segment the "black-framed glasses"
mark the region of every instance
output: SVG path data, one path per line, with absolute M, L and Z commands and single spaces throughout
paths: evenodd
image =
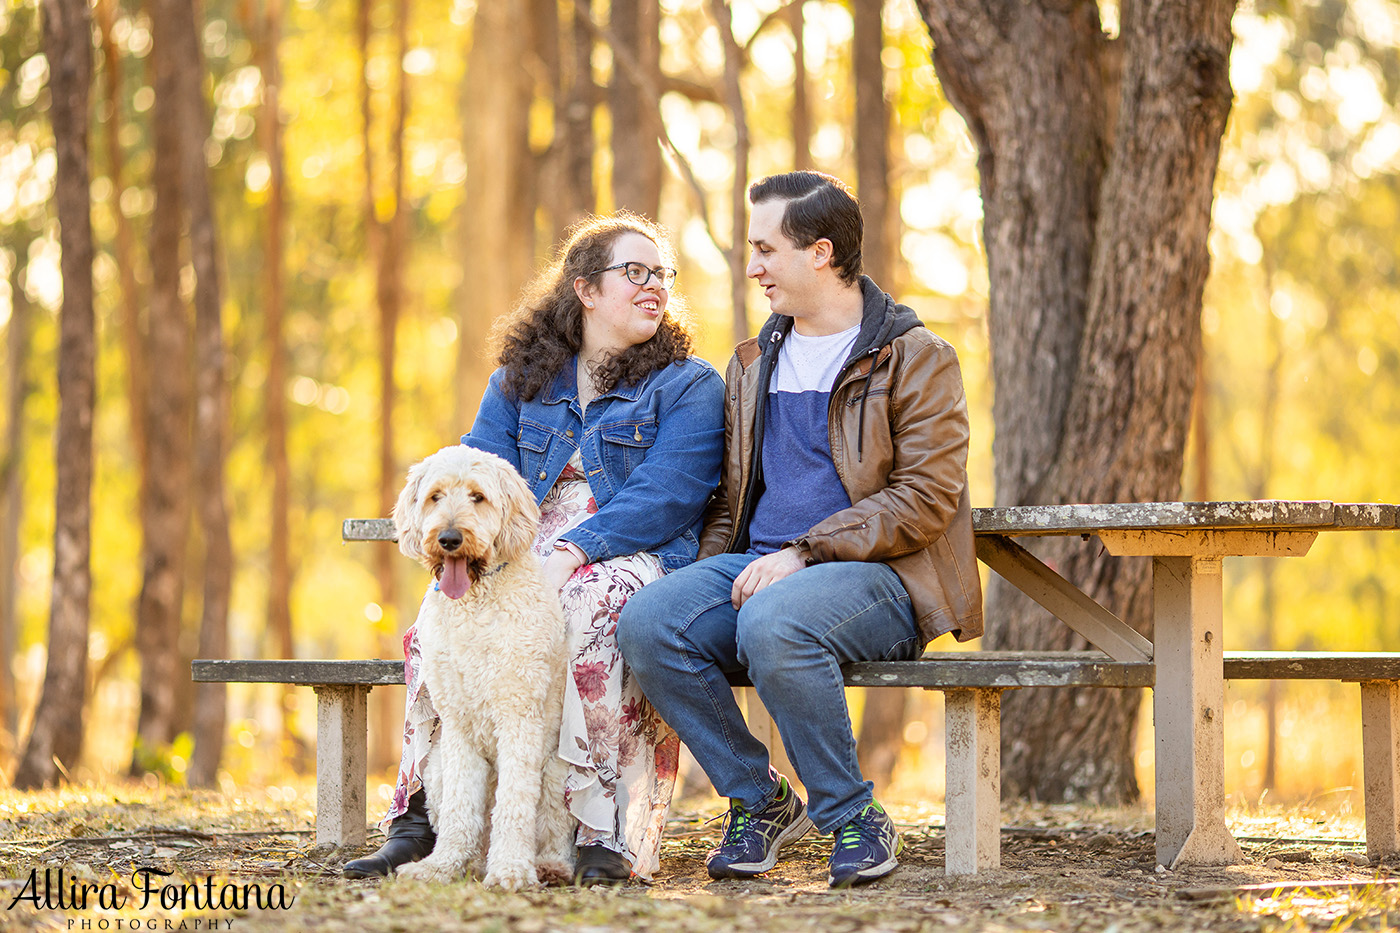
M 664 267 L 649 268 L 642 263 L 633 261 L 613 265 L 587 274 L 589 276 L 624 268 L 627 279 L 636 286 L 645 286 L 654 275 L 662 288 L 669 289 L 673 286 L 678 273 L 675 269 Z

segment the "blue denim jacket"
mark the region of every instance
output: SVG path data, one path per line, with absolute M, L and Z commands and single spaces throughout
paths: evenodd
M 579 547 L 591 562 L 645 551 L 657 554 L 667 572 L 694 561 L 706 505 L 720 478 L 724 436 L 724 381 L 715 368 L 693 357 L 653 372 L 633 386 L 620 385 L 589 403 L 584 417 L 578 403 L 576 364 L 567 365 L 554 382 L 529 401 L 511 400 L 501 389 L 502 371 L 493 372 L 470 433 L 462 436 L 462 443 L 498 455 L 517 467 L 540 503 L 578 448 L 598 511 L 561 537 Z

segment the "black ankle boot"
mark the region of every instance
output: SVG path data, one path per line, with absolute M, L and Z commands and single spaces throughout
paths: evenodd
M 576 885 L 587 886 L 603 884 L 614 885 L 625 883 L 631 875 L 630 866 L 623 856 L 600 844 L 592 844 L 579 847 L 574 880 Z
M 373 855 L 347 862 L 342 869 L 343 878 L 360 879 L 392 875 L 398 867 L 425 858 L 433 849 L 436 839 L 427 811 L 425 790 L 420 789 L 409 798 L 407 810 L 391 822 L 383 845 Z

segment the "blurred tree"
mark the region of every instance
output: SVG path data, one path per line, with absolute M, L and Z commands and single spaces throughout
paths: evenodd
M 535 85 L 526 67 L 526 37 L 520 28 L 525 12 L 525 0 L 503 0 L 477 6 L 463 90 L 461 124 L 468 172 L 459 222 L 462 237 L 461 278 L 457 308 L 458 340 L 455 422 L 464 434 L 470 427 L 488 374 L 494 368 L 483 353 L 494 320 L 512 309 L 533 262 L 534 217 L 519 206 L 535 200 L 524 193 L 532 185 L 528 119 Z M 579 102 L 583 100 L 583 64 L 579 62 L 575 80 Z M 580 163 L 568 175 L 580 183 L 583 171 Z M 585 15 L 586 6 L 575 8 L 575 17 Z M 480 88 L 490 85 L 493 93 L 480 93 Z
M 560 164 L 560 185 L 556 211 L 555 235 L 596 207 L 593 174 L 593 164 L 596 145 L 593 127 L 594 101 L 597 91 L 594 81 L 592 66 L 593 39 L 591 30 L 592 0 L 573 0 L 568 34 L 560 32 L 561 53 L 560 82 L 556 96 L 555 144 Z
M 209 187 L 206 147 L 209 140 L 209 121 L 201 77 L 205 71 L 193 5 L 185 0 L 154 0 L 156 18 L 168 18 L 167 36 L 180 73 L 189 79 L 180 83 L 175 107 L 180 133 L 180 180 L 188 215 L 189 253 L 195 276 L 195 351 L 194 484 L 197 518 L 204 542 L 202 602 L 198 641 L 199 658 L 222 658 L 228 656 L 228 621 L 234 560 L 229 525 L 225 484 L 226 430 L 226 361 L 222 313 L 223 295 L 218 233 Z M 214 786 L 222 755 L 226 720 L 226 684 L 203 684 L 195 688 L 193 719 L 194 746 L 188 769 L 188 780 L 195 786 Z
M 284 11 L 281 0 L 263 0 L 259 10 L 250 4 L 244 15 L 251 17 L 248 30 L 254 37 L 254 61 L 261 80 L 261 105 L 257 120 L 258 138 L 267 173 L 267 197 L 263 219 L 262 294 L 263 344 L 268 364 L 263 396 L 265 425 L 266 461 L 272 477 L 268 564 L 267 631 L 275 641 L 273 650 L 278 658 L 296 657 L 291 598 L 295 569 L 292 556 L 290 523 L 291 475 L 288 453 L 287 397 L 288 371 L 285 326 L 285 241 L 287 189 L 283 132 L 281 50 Z M 289 686 L 282 690 L 282 737 L 285 752 L 300 759 L 305 744 L 295 730 L 295 691 Z
M 881 56 L 885 46 L 882 14 L 883 0 L 853 0 L 852 57 L 856 98 L 854 136 L 856 187 L 864 223 L 862 262 L 864 271 L 883 289 L 893 291 L 898 238 L 895 228 L 899 211 L 890 209 L 897 201 L 890 191 L 889 149 L 890 116 L 885 94 L 885 71 Z M 889 785 L 902 744 L 908 690 L 865 690 L 857 751 L 862 773 L 879 788 Z
M 27 491 L 25 462 L 28 452 L 26 425 L 31 399 L 36 393 L 34 352 L 37 320 L 25 291 L 26 260 L 37 231 L 17 214 L 0 222 L 0 269 L 4 269 L 5 283 L 0 286 L 0 296 L 8 289 L 9 318 L 5 328 L 6 362 L 3 441 L 0 446 L 0 681 L 0 751 L 15 757 L 19 745 L 20 697 L 16 682 L 20 625 L 19 603 L 20 585 L 18 569 L 22 546 L 21 530 Z M 21 7 L 13 10 L 5 29 L 0 32 L 0 69 L 12 74 L 23 71 L 28 61 L 43 54 L 41 31 L 36 10 Z M 0 84 L 0 113 L 9 118 L 18 117 L 17 94 L 22 82 L 10 80 Z M 0 152 L 7 147 L 18 133 L 0 131 Z
M 0 456 L 0 660 L 0 725 L 9 737 L 7 744 L 16 743 L 19 723 L 13 664 L 16 654 L 18 623 L 17 608 L 18 585 L 16 571 L 20 545 L 19 530 L 24 498 L 24 473 L 21 467 L 24 454 L 24 424 L 26 401 L 32 390 L 27 362 L 31 347 L 30 305 L 23 291 L 22 266 L 17 255 L 9 259 L 10 299 L 11 307 L 6 340 L 6 413 L 3 452 Z
M 567 44 L 559 0 L 530 0 L 530 55 L 535 65 L 531 70 L 534 75 L 535 106 L 548 114 L 548 119 L 535 119 L 540 126 L 531 133 L 534 138 L 545 137 L 548 129 L 548 144 L 533 152 L 534 174 L 532 206 L 536 215 L 535 227 L 545 235 L 539 241 L 547 247 L 557 239 L 557 231 L 562 229 L 561 216 L 569 214 L 564 189 L 564 156 L 565 142 L 562 136 L 566 104 L 564 48 Z
M 54 784 L 60 770 L 75 764 L 82 747 L 91 586 L 92 442 L 95 395 L 95 319 L 93 309 L 93 243 L 89 200 L 90 185 L 88 163 L 89 90 L 92 78 L 92 25 L 86 0 L 43 0 L 43 41 L 49 69 L 50 115 L 57 150 L 56 203 L 61 230 L 63 299 L 60 321 L 61 337 L 57 378 L 60 406 L 55 452 L 56 475 L 54 557 L 46 671 L 29 736 L 12 782 L 21 791 Z
M 735 38 L 732 11 L 728 0 L 710 0 L 711 13 L 717 25 L 724 54 L 723 97 L 734 130 L 733 173 L 730 191 L 731 230 L 728 243 L 721 246 L 729 267 L 733 341 L 736 345 L 748 338 L 746 262 L 747 250 L 747 191 L 749 175 L 750 136 L 741 81 L 741 73 L 748 57 Z
M 614 207 L 628 209 L 654 219 L 658 214 L 661 192 L 660 113 L 649 99 L 644 86 L 623 69 L 615 68 L 609 87 L 611 146 L 613 156 L 612 193 Z M 612 0 L 609 15 L 612 33 L 618 44 L 612 48 L 613 55 L 630 59 L 652 88 L 660 84 L 659 3 L 655 0 Z
M 1266 499 L 1274 470 L 1282 369 L 1284 361 L 1280 322 L 1274 314 L 1266 318 L 1267 325 L 1264 337 L 1267 359 L 1262 390 L 1263 405 L 1259 414 L 1258 464 L 1249 494 L 1252 499 Z M 1265 746 L 1263 770 L 1263 789 L 1277 788 L 1279 683 L 1275 680 L 1265 682 Z M 1260 562 L 1262 590 L 1259 611 L 1262 628 L 1261 650 L 1276 650 L 1277 592 L 1274 575 L 1278 561 L 1264 560 Z M 1274 278 L 1271 257 L 1264 258 L 1264 286 L 1268 294 L 1273 292 Z
M 813 166 L 811 151 L 812 117 L 809 99 L 806 55 L 804 38 L 805 10 L 805 0 L 798 0 L 788 7 L 787 14 L 793 41 L 793 96 L 791 129 L 793 141 L 793 171 L 811 170 Z
M 140 704 L 130 772 L 136 777 L 153 768 L 176 735 L 176 678 L 184 679 L 177 667 L 191 513 L 192 417 L 191 317 L 181 290 L 184 193 L 180 181 L 182 134 L 178 97 L 184 84 L 201 82 L 199 73 L 185 71 L 176 50 L 171 15 L 152 17 L 153 122 L 155 203 L 150 232 L 149 254 L 152 272 L 146 358 L 161 361 L 160 390 L 148 393 L 145 410 L 149 468 L 143 478 L 142 544 L 143 574 L 135 621 L 135 642 L 140 664 Z
M 368 75 L 372 0 L 361 0 L 358 23 L 363 67 L 361 89 L 363 158 L 365 169 L 365 225 L 369 233 L 370 255 L 375 271 L 379 358 L 379 441 L 378 514 L 389 515 L 402 482 L 395 443 L 394 410 L 398 395 L 395 371 L 399 324 L 404 302 L 404 270 L 408 245 L 407 228 L 409 209 L 405 202 L 405 127 L 408 116 L 408 85 L 403 63 L 407 54 L 408 0 L 396 0 L 394 5 L 396 93 L 389 142 L 392 160 L 390 189 L 386 195 L 377 193 L 374 167 L 372 98 Z M 380 605 L 386 609 L 391 623 L 380 627 L 380 657 L 395 655 L 396 562 L 398 554 L 386 546 L 376 549 L 376 574 L 380 591 Z M 382 691 L 376 698 L 376 718 L 380 725 L 375 757 L 380 768 L 392 765 L 398 756 L 402 716 L 389 694 Z
M 127 402 L 132 443 L 140 476 L 149 473 L 145 412 L 148 372 L 145 356 L 145 338 L 141 318 L 141 293 L 136 277 L 136 234 L 130 220 L 121 209 L 111 212 L 116 226 L 114 249 L 120 288 L 120 328 L 127 359 Z M 125 160 L 121 143 L 123 123 L 121 116 L 124 97 L 122 57 L 113 35 L 118 0 L 96 0 L 95 9 L 100 30 L 100 46 L 102 50 L 104 98 L 102 102 L 101 115 L 108 179 L 118 201 L 126 186 Z M 145 496 L 144 483 L 140 495 Z
M 943 88 L 966 122 L 977 147 L 989 271 L 997 504 L 1173 500 L 1179 496 L 1192 391 L 1196 377 L 1213 178 L 1232 95 L 1228 70 L 1233 0 L 1184 5 L 1154 0 L 1123 4 L 1121 38 L 1110 40 L 1103 34 L 1097 2 L 1028 3 L 997 11 L 962 0 L 919 0 L 934 43 L 933 57 Z M 1140 692 L 1021 691 L 1005 699 L 1002 772 L 1004 794 L 1051 799 L 1131 800 L 1138 796 L 1133 751 Z M 1150 633 L 1150 563 L 1117 560 L 1081 542 L 1055 542 L 1040 550 L 1046 560 L 1140 630 Z M 1086 644 L 1008 585 L 994 578 L 988 594 L 988 648 L 1071 648 Z

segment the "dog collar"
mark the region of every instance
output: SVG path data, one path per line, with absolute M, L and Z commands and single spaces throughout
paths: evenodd
M 501 563 L 491 570 L 483 574 L 480 579 L 484 579 L 495 574 L 508 566 L 509 561 Z M 433 586 L 433 590 L 440 592 L 440 579 L 434 579 Z

